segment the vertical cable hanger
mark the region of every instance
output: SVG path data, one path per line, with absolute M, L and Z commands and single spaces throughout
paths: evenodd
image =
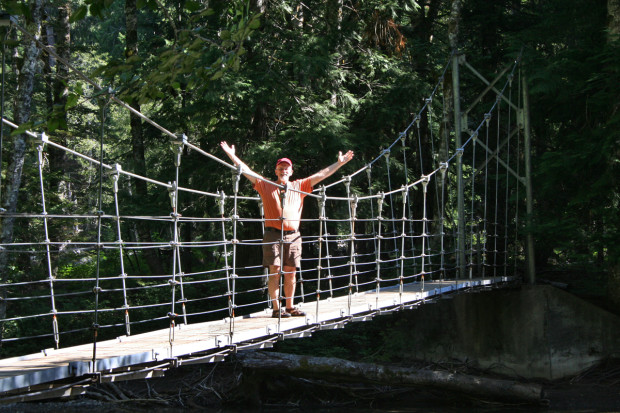
M 57 312 L 54 288 L 54 284 L 55 278 L 52 271 L 51 254 L 50 247 L 51 243 L 49 235 L 48 215 L 46 207 L 46 200 L 45 196 L 43 172 L 44 160 L 43 153 L 45 145 L 48 141 L 48 136 L 43 132 L 36 135 L 41 142 L 37 145 L 38 165 L 39 179 L 41 195 L 41 200 L 44 231 L 45 238 L 43 243 L 44 243 L 46 251 L 46 264 L 51 303 L 52 325 L 54 342 L 57 349 L 59 348 L 59 329 L 57 316 Z
M 123 307 L 125 311 L 124 317 L 125 319 L 125 328 L 127 336 L 131 335 L 130 326 L 129 305 L 127 299 L 127 284 L 126 286 L 127 275 L 124 263 L 124 246 L 122 238 L 122 234 L 120 220 L 120 212 L 118 196 L 119 187 L 120 171 L 122 170 L 121 165 L 115 163 L 115 169 L 110 174 L 113 180 L 113 193 L 115 208 L 115 215 L 114 219 L 116 223 L 117 237 L 117 242 L 119 254 L 119 260 L 121 272 L 120 276 L 122 281 L 123 303 Z
M 325 241 L 324 234 L 324 228 L 323 224 L 326 219 L 325 215 L 326 197 L 325 188 L 326 187 L 322 186 L 320 191 L 319 206 L 319 234 L 317 242 L 318 242 L 318 250 L 317 269 L 316 267 L 317 274 L 316 301 L 316 307 L 315 320 L 319 320 L 319 307 L 321 295 L 321 291 L 322 271 L 322 259 L 323 259 L 322 255 L 323 245 Z
M 505 189 L 504 224 L 504 242 L 503 251 L 504 255 L 503 270 L 503 277 L 507 276 L 508 256 L 508 220 L 509 198 L 509 179 L 510 173 L 506 171 Z M 512 111 L 510 105 L 507 109 L 507 126 L 506 130 L 507 136 L 506 140 L 507 144 L 506 164 L 510 166 L 511 156 L 511 152 L 510 143 L 511 145 Z M 513 74 L 511 73 L 508 79 L 509 83 L 508 96 L 508 100 L 512 103 L 512 86 Z
M 237 272 L 237 257 L 239 240 L 237 235 L 239 219 L 238 203 L 239 195 L 239 186 L 242 173 L 242 169 L 241 165 L 238 165 L 234 177 L 233 201 L 232 226 L 232 266 L 231 271 L 228 275 L 227 280 L 227 291 L 230 321 L 229 330 L 230 345 L 232 341 L 235 328 L 236 304 L 236 281 L 238 277 Z
M 488 170 L 489 158 L 489 152 L 487 149 L 485 152 L 484 179 L 483 211 L 482 223 L 483 222 L 482 234 L 483 238 L 482 255 L 482 276 L 486 276 L 486 271 L 488 264 L 488 245 L 489 241 L 488 216 L 488 184 L 489 174 Z M 485 142 L 486 148 L 489 148 L 489 125 L 491 116 L 491 113 L 485 114 L 486 127 Z
M 99 169 L 98 192 L 97 227 L 97 238 L 96 249 L 97 253 L 96 260 L 96 274 L 95 285 L 93 289 L 95 298 L 94 307 L 94 320 L 92 325 L 93 337 L 93 347 L 91 372 L 94 373 L 97 371 L 97 348 L 98 332 L 100 327 L 98 318 L 99 308 L 99 295 L 102 290 L 100 286 L 101 254 L 103 247 L 101 238 L 102 226 L 102 218 L 104 214 L 103 207 L 103 167 L 104 141 L 105 133 L 106 111 L 107 106 L 111 100 L 107 99 L 104 102 L 100 101 L 100 131 L 99 154 Z

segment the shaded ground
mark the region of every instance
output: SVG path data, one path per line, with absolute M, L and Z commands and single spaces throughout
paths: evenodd
M 606 361 L 569 380 L 564 380 L 546 384 L 545 389 L 546 397 L 550 400 L 550 410 L 577 411 L 620 412 L 620 359 Z
M 385 387 L 380 385 L 332 383 L 282 376 L 274 376 L 260 382 L 260 397 L 262 405 L 254 404 L 246 387 L 242 385 L 244 374 L 240 366 L 232 362 L 185 367 L 169 371 L 164 378 L 96 385 L 91 388 L 87 395 L 73 400 L 24 403 L 0 406 L 0 412 L 13 412 L 36 413 L 61 410 L 65 413 L 82 412 L 93 408 L 100 412 L 145 412 L 150 411 L 165 412 L 192 411 L 231 413 L 254 411 L 278 411 L 293 412 L 310 411 L 339 412 L 419 412 L 426 411 L 445 412 L 462 411 L 491 412 L 528 411 L 615 412 L 620 411 L 620 360 L 610 360 L 570 379 L 543 384 L 547 404 L 537 406 L 499 403 L 469 398 L 465 395 L 448 393 L 434 389 Z M 236 402 L 243 401 L 247 403 L 241 405 Z M 470 370 L 470 374 L 481 374 Z

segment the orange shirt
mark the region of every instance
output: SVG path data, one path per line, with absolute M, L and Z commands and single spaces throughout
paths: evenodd
M 268 182 L 257 179 L 254 185 L 254 189 L 259 193 L 263 202 L 264 212 L 266 221 L 264 225 L 278 229 L 281 229 L 279 217 L 283 216 L 285 218 L 284 223 L 284 230 L 289 231 L 294 230 L 298 230 L 300 222 L 303 206 L 303 200 L 306 194 L 290 190 L 291 189 L 308 193 L 312 192 L 312 188 L 309 177 L 303 179 L 295 180 L 288 183 L 289 190 L 286 191 L 284 211 L 282 209 L 280 201 L 280 188 Z

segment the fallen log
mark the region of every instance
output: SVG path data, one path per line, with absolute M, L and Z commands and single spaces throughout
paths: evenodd
M 317 357 L 260 351 L 246 351 L 238 353 L 236 357 L 243 367 L 260 371 L 278 372 L 301 377 L 319 377 L 324 380 L 341 380 L 378 383 L 393 386 L 423 386 L 457 392 L 475 397 L 495 400 L 541 404 L 543 400 L 542 386 L 537 384 L 521 383 L 516 381 L 475 376 L 451 372 L 409 368 L 405 367 L 355 362 L 337 358 Z

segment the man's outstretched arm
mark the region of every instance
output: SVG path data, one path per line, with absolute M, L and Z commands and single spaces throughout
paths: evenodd
M 235 166 L 241 166 L 241 171 L 243 175 L 247 178 L 254 184 L 257 179 L 260 175 L 257 174 L 253 171 L 242 161 L 236 156 L 235 151 L 235 145 L 229 146 L 227 142 L 223 141 L 219 143 L 221 147 L 231 160 Z
M 340 151 L 338 155 L 338 160 L 333 164 L 310 176 L 311 184 L 313 187 L 336 172 L 338 169 L 350 161 L 354 156 L 353 151 L 349 150 L 344 155 Z

